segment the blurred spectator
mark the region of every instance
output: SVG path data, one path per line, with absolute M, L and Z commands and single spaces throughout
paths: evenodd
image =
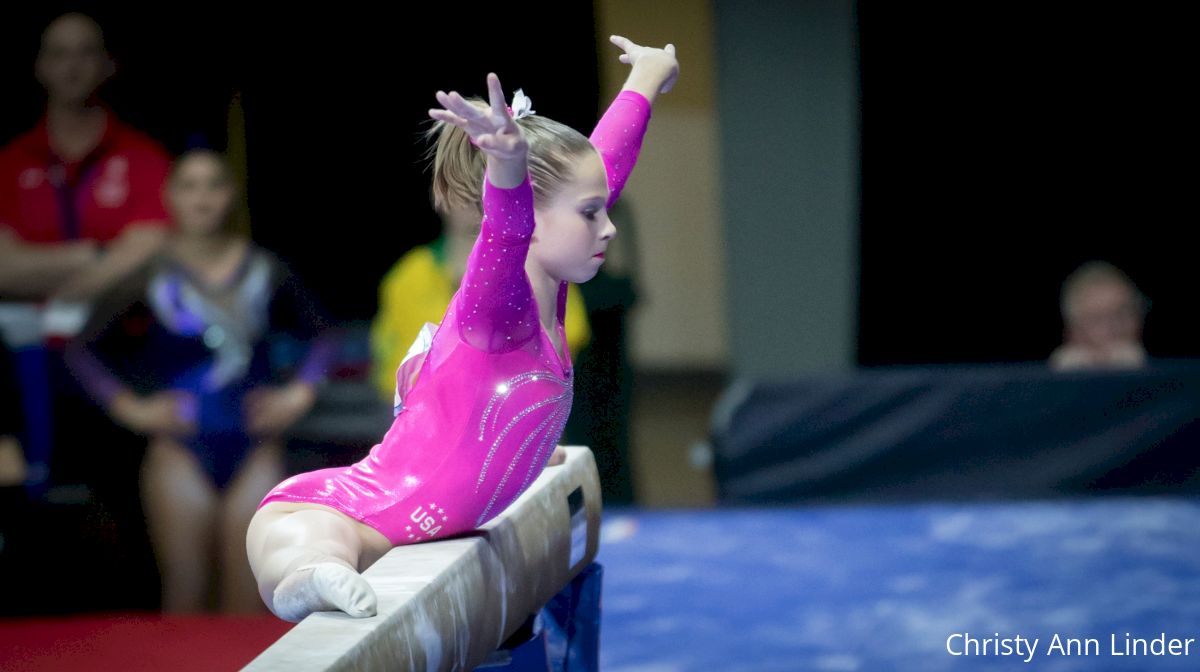
M 34 74 L 46 91 L 46 112 L 34 128 L 0 150 L 0 335 L 17 357 L 26 433 L 25 447 L 30 491 L 41 492 L 53 472 L 56 483 L 71 484 L 98 478 L 71 449 L 94 436 L 103 421 L 65 371 L 60 351 L 63 339 L 76 333 L 86 318 L 86 302 L 151 256 L 163 243 L 167 218 L 161 194 L 170 159 L 158 143 L 120 122 L 98 99 L 97 91 L 117 70 L 106 50 L 100 27 L 86 15 L 70 13 L 53 20 L 43 32 Z
M 230 169 L 217 153 L 196 149 L 178 159 L 168 182 L 168 201 L 177 232 L 162 253 L 106 292 L 98 301 L 86 328 L 68 350 L 68 361 L 82 384 L 119 424 L 146 438 L 148 445 L 140 476 L 143 508 L 162 577 L 164 610 L 175 612 L 203 610 L 208 600 L 215 564 L 220 608 L 231 613 L 263 609 L 247 562 L 244 543 L 247 525 L 264 493 L 283 478 L 281 437 L 313 404 L 316 390 L 336 349 L 321 315 L 300 283 L 281 262 L 236 231 L 231 222 L 237 191 Z M 276 353 L 298 347 L 302 357 L 286 379 L 281 379 Z
M 1057 370 L 1087 369 L 1091 368 L 1136 369 L 1145 366 L 1148 357 L 1142 342 L 1142 333 L 1148 302 L 1124 272 L 1106 261 L 1091 261 L 1076 269 L 1063 283 L 1060 306 L 1064 323 L 1064 343 L 1050 355 L 1050 366 Z
M 479 232 L 482 213 L 475 208 L 439 213 L 443 224 L 443 235 L 430 244 L 414 247 L 402 256 L 383 278 L 379 291 L 379 308 L 371 327 L 372 383 L 382 396 L 391 400 L 397 385 L 397 370 L 409 348 L 426 322 L 437 323 L 442 319 L 463 276 L 470 251 Z M 591 338 L 587 315 L 578 286 L 569 283 L 565 319 L 567 343 L 573 358 Z
M 41 300 L 53 297 L 74 300 L 90 298 L 144 260 L 161 244 L 166 217 L 161 191 L 170 160 L 159 144 L 119 121 L 97 98 L 98 88 L 115 73 L 115 64 L 107 53 L 100 27 L 87 16 L 71 13 L 55 19 L 44 31 L 34 70 L 47 95 L 46 113 L 34 128 L 0 150 L 0 298 Z

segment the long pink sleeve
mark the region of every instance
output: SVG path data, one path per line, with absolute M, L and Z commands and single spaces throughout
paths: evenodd
M 599 121 L 590 138 L 591 142 L 600 153 L 606 168 L 609 191 L 608 208 L 616 202 L 636 163 L 651 114 L 651 104 L 644 96 L 631 90 L 622 90 Z
M 538 333 L 537 308 L 525 269 L 525 262 L 534 228 L 534 204 L 531 181 L 527 178 L 513 189 L 503 189 L 493 186 L 485 177 L 481 231 L 469 257 L 461 287 L 457 295 L 460 337 L 475 348 L 490 353 L 508 352 L 522 345 Z
M 503 353 L 516 348 L 538 334 L 538 312 L 524 267 L 534 226 L 533 188 L 528 177 L 515 188 L 499 188 L 484 179 L 484 220 L 470 255 L 457 302 L 462 340 L 487 353 Z M 608 182 L 608 207 L 616 202 L 635 166 L 650 117 L 650 102 L 636 91 L 621 91 L 597 124 L 590 139 L 604 161 Z
M 522 345 L 537 334 L 537 309 L 525 271 L 525 261 L 534 227 L 534 202 L 531 184 L 527 176 L 523 183 L 511 189 L 497 188 L 485 178 L 481 232 L 471 252 L 457 301 L 461 338 L 472 346 L 489 353 L 507 352 Z M 650 102 L 638 92 L 623 90 L 615 99 L 597 125 L 590 139 L 604 160 L 609 188 L 609 207 L 617 200 L 636 162 L 651 114 Z

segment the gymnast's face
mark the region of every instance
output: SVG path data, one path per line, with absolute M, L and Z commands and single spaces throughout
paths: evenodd
M 575 158 L 573 174 L 550 200 L 535 207 L 535 228 L 530 248 L 530 255 L 551 277 L 576 283 L 585 282 L 595 276 L 603 262 L 605 252 L 610 241 L 616 234 L 616 228 L 610 220 L 605 206 L 608 198 L 607 178 L 603 163 L 597 151 L 589 151 Z
M 217 156 L 209 153 L 198 153 L 184 158 L 175 168 L 168 187 L 168 201 L 173 217 L 181 232 L 190 235 L 210 235 L 220 231 L 228 219 L 234 200 L 236 190 L 227 169 Z

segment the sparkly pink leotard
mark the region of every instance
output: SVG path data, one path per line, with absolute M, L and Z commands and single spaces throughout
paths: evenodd
M 382 532 L 395 546 L 440 538 L 476 528 L 508 507 L 542 471 L 559 438 L 571 409 L 573 374 L 569 357 L 557 352 L 539 322 L 537 305 L 524 266 L 534 226 L 533 194 L 528 178 L 515 189 L 500 189 L 485 183 L 481 232 L 470 256 L 463 280 L 431 342 L 414 384 L 404 393 L 403 408 L 382 440 L 365 459 L 349 467 L 313 471 L 284 480 L 265 497 L 262 504 L 279 501 L 316 503 L 331 507 Z M 606 167 L 610 205 L 616 200 L 635 163 L 650 115 L 649 101 L 635 92 L 622 90 L 590 136 Z M 566 343 L 563 323 L 567 286 L 563 281 L 557 295 L 557 328 L 560 343 Z

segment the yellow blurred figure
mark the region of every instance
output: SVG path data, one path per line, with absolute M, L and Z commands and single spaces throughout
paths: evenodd
M 463 259 L 461 264 L 454 263 L 455 233 L 453 225 L 447 227 L 450 233 L 427 245 L 417 246 L 406 253 L 387 273 L 380 284 L 379 309 L 369 331 L 372 360 L 371 381 L 382 396 L 390 400 L 396 388 L 396 372 L 408 349 L 426 322 L 438 322 L 445 313 L 461 280 Z M 567 345 L 574 360 L 590 339 L 590 329 L 581 292 L 576 285 L 570 284 L 568 288 L 565 322 Z

